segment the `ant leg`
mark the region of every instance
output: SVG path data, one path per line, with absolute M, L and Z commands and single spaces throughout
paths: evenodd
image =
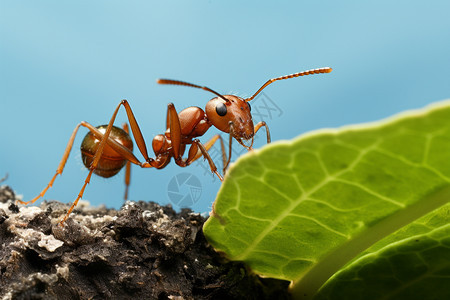
M 43 197 L 49 188 L 51 188 L 55 180 L 58 175 L 62 174 L 69 155 L 73 145 L 74 141 L 75 138 L 79 128 L 82 124 L 80 122 L 75 128 L 70 138 L 65 150 L 62 158 L 54 175 L 50 181 L 44 189 L 40 192 L 38 196 L 29 201 L 25 202 L 21 200 L 17 200 L 18 203 L 27 205 L 28 204 L 33 203 L 39 199 L 39 198 Z
M 229 161 L 227 158 L 224 142 L 222 137 L 219 134 L 215 134 L 210 140 L 203 144 L 205 148 L 208 152 L 219 139 L 221 146 L 222 157 L 223 167 L 223 172 L 225 175 L 226 165 L 227 167 Z M 191 161 L 190 159 L 190 164 L 198 159 L 203 156 L 203 153 L 199 150 L 195 156 Z
M 77 125 L 72 133 L 68 143 L 66 147 L 62 158 L 54 175 L 50 181 L 47 185 L 36 197 L 31 200 L 26 202 L 21 200 L 17 200 L 18 203 L 26 205 L 35 202 L 44 196 L 48 189 L 52 187 L 55 180 L 57 176 L 62 174 L 63 171 L 73 145 L 75 138 L 80 126 L 88 128 L 98 139 L 102 139 L 103 135 L 97 128 L 86 122 L 82 122 Z M 108 140 L 108 145 L 125 157 L 128 160 L 134 163 L 143 166 L 132 153 L 131 151 L 114 140 L 110 138 Z M 123 151 L 120 149 L 123 148 Z
M 222 156 L 223 164 L 223 173 L 225 176 L 226 170 L 231 160 L 232 148 L 232 141 L 234 128 L 234 124 L 231 120 L 229 123 L 230 128 L 229 133 L 228 154 L 228 159 L 227 157 L 224 142 L 221 136 L 218 134 L 214 136 L 209 141 L 204 144 L 205 149 L 208 151 L 217 140 L 218 139 L 220 139 L 221 145 Z M 195 157 L 191 162 L 191 163 L 196 160 L 202 156 L 202 152 L 200 150 Z
M 197 139 L 194 139 L 193 141 L 193 145 L 197 145 L 200 150 L 205 158 L 207 159 L 210 166 L 211 171 L 217 175 L 219 179 L 223 182 L 223 178 L 219 173 L 217 170 L 217 168 L 214 163 L 208 152 L 205 148 L 203 144 Z M 188 157 L 188 164 L 190 164 L 189 159 Z M 192 146 L 191 147 L 192 149 Z
M 105 142 L 103 136 L 107 138 L 105 139 L 109 146 L 112 146 L 114 150 L 118 150 L 110 144 L 115 140 L 109 139 L 109 135 L 120 106 L 123 105 L 126 111 L 128 120 L 130 124 L 132 134 L 141 153 L 147 163 L 138 163 L 131 161 L 131 162 L 139 165 L 142 167 L 150 167 L 149 164 L 151 164 L 152 159 L 148 155 L 146 144 L 139 126 L 131 108 L 127 100 L 124 99 L 118 104 L 108 125 L 104 134 L 100 134 L 100 143 L 97 151 L 94 157 L 93 165 L 95 163 L 95 159 L 99 160 L 99 158 L 102 154 Z M 120 148 L 126 150 L 125 146 Z M 120 144 L 115 143 L 120 147 Z M 123 153 L 117 151 L 121 154 Z
M 60 224 L 62 226 L 65 221 L 68 217 L 81 198 L 87 185 L 90 181 L 93 172 L 96 168 L 103 152 L 104 146 L 108 143 L 115 150 L 133 163 L 136 163 L 142 167 L 151 167 L 151 163 L 153 160 L 148 157 L 145 141 L 129 104 L 127 100 L 122 100 L 116 108 L 109 122 L 104 134 L 102 134 L 93 126 L 84 122 L 80 124 L 86 125 L 96 137 L 100 133 L 100 142 L 92 162 L 88 176 L 87 176 L 80 192 Z M 141 154 L 145 157 L 146 163 L 140 163 L 130 151 L 118 143 L 111 139 L 109 137 L 111 131 L 116 117 L 121 105 L 125 108 L 132 132 Z
M 270 143 L 271 141 L 270 132 L 267 124 L 265 123 L 267 122 L 262 121 L 258 123 L 254 126 L 254 133 L 256 134 L 259 129 L 263 126 L 265 127 L 266 131 L 267 139 L 267 143 Z
M 134 138 L 141 153 L 146 161 L 147 163 L 151 160 L 148 155 L 146 144 L 139 126 L 134 115 L 130 106 L 127 100 L 122 100 L 116 109 L 116 111 L 119 109 L 120 105 L 123 105 L 126 111 L 128 119 Z M 115 114 L 112 119 L 112 121 L 115 117 Z M 112 123 L 109 124 L 112 126 Z M 114 113 L 117 114 L 117 112 Z M 106 136 L 106 131 L 105 134 Z
M 77 127 L 77 129 L 81 125 L 87 128 L 92 132 L 94 136 L 100 140 L 99 145 L 93 159 L 93 161 L 89 169 L 90 170 L 80 191 L 77 197 L 62 220 L 58 223 L 62 226 L 69 216 L 83 195 L 86 187 L 89 183 L 93 172 L 96 168 L 103 152 L 104 146 L 107 144 L 129 161 L 145 168 L 152 167 L 151 163 L 153 160 L 147 157 L 145 163 L 141 163 L 130 150 L 109 137 L 111 130 L 121 104 L 125 106 L 132 130 L 136 143 L 141 144 L 140 150 L 145 149 L 145 143 L 143 139 L 139 140 L 139 136 L 142 139 L 142 135 L 136 121 L 126 100 L 122 100 L 116 108 L 104 134 L 101 133 L 97 128 L 86 122 L 81 122 Z M 133 132 L 133 127 L 133 123 L 136 127 Z M 130 120 L 130 113 L 132 118 Z M 135 131 L 138 130 L 138 133 Z
M 208 161 L 212 172 L 216 174 L 221 181 L 222 182 L 223 182 L 223 178 L 217 171 L 217 169 L 206 148 L 198 139 L 194 139 L 191 147 L 189 151 L 188 159 L 185 161 L 186 165 L 185 166 L 189 165 L 191 163 L 196 159 L 198 158 L 196 153 L 198 153 L 198 149 L 201 149 L 200 150 L 203 155 Z M 213 203 L 212 206 L 212 210 L 210 214 L 212 216 L 216 217 L 219 221 L 221 224 L 225 224 L 225 220 L 215 212 L 215 203 Z M 210 144 L 211 140 L 207 142 Z M 223 144 L 222 140 L 221 138 L 222 146 Z M 231 141 L 230 140 L 230 145 L 231 145 Z M 230 147 L 230 152 L 231 150 L 231 146 Z M 221 149 L 224 150 L 224 147 Z M 232 136 L 231 133 L 230 136 Z M 228 161 L 229 163 L 229 158 Z
M 126 201 L 128 198 L 128 194 L 130 182 L 131 170 L 131 164 L 129 160 L 128 159 L 125 168 L 125 187 L 124 200 Z M 126 133 L 129 133 L 129 131 L 127 123 L 124 123 L 122 127 Z
M 168 106 L 166 124 L 167 124 L 170 131 L 170 139 L 172 143 L 172 145 L 175 161 L 177 161 L 181 160 L 180 152 L 181 144 L 181 125 L 179 119 L 178 114 L 173 103 L 169 103 Z
M 149 158 L 147 152 L 145 142 L 136 120 L 127 100 L 122 100 L 116 108 L 104 134 L 103 134 L 96 128 L 86 122 L 82 122 L 76 126 L 70 138 L 56 172 L 55 174 L 47 185 L 38 196 L 27 202 L 18 200 L 19 203 L 26 204 L 33 203 L 45 195 L 47 191 L 53 184 L 58 175 L 62 174 L 64 168 L 73 145 L 77 133 L 80 126 L 83 126 L 89 129 L 100 141 L 99 146 L 94 156 L 93 161 L 90 167 L 90 171 L 78 196 L 63 219 L 60 223 L 62 225 L 78 202 L 80 198 L 81 198 L 93 172 L 96 168 L 103 152 L 104 147 L 106 143 L 125 158 L 129 161 L 145 168 L 153 167 L 154 160 Z M 133 135 L 140 151 L 146 161 L 145 163 L 141 163 L 133 154 L 130 150 L 115 141 L 109 137 L 116 116 L 121 105 L 124 106 L 128 117 Z
M 78 202 L 82 197 L 84 193 L 84 191 L 88 183 L 89 184 L 90 183 L 90 179 L 95 168 L 91 167 L 93 166 L 91 165 L 89 173 L 85 180 L 85 181 L 77 197 L 69 209 L 64 217 L 59 223 L 60 226 L 65 226 L 63 225 L 73 210 L 76 206 Z M 148 165 L 148 167 L 151 167 L 151 165 Z
M 88 184 L 90 183 L 90 179 L 95 168 L 93 168 L 91 167 L 88 175 L 86 178 L 84 183 L 76 199 L 72 204 L 68 211 L 64 217 L 59 223 L 60 226 L 64 226 L 64 222 L 66 221 L 70 214 L 77 204 L 79 200 L 80 199 L 81 199 L 84 193 L 84 191 L 87 185 Z
M 199 151 L 201 152 L 205 159 L 207 159 L 210 166 L 211 171 L 217 175 L 221 182 L 222 180 L 223 182 L 223 178 L 217 170 L 216 166 L 204 145 L 197 139 L 194 139 L 191 146 L 189 150 L 188 157 L 187 159 L 181 159 L 178 161 L 176 161 L 177 165 L 182 166 L 180 167 L 185 167 L 189 165 L 195 160 L 198 155 Z

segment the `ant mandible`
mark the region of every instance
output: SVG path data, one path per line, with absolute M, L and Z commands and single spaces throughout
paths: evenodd
M 253 124 L 249 101 L 253 100 L 264 88 L 275 81 L 307 75 L 332 72 L 331 68 L 326 67 L 301 72 L 271 79 L 261 86 L 253 96 L 245 99 L 234 95 L 222 95 L 209 88 L 177 80 L 159 79 L 156 83 L 163 84 L 181 85 L 202 89 L 213 93 L 217 96 L 209 101 L 204 111 L 198 107 L 189 107 L 178 113 L 172 103 L 168 104 L 166 123 L 166 133 L 154 136 L 152 146 L 156 158 L 150 158 L 148 154 L 146 144 L 132 110 L 127 100 L 122 100 L 116 108 L 108 124 L 95 127 L 88 123 L 83 121 L 76 126 L 70 138 L 56 172 L 50 181 L 38 196 L 27 202 L 17 200 L 22 204 L 32 203 L 44 196 L 46 192 L 53 184 L 57 176 L 62 173 L 73 145 L 74 140 L 80 126 L 86 127 L 89 131 L 82 142 L 81 149 L 83 163 L 90 170 L 77 197 L 60 223 L 62 226 L 83 195 L 85 189 L 93 173 L 103 177 L 108 178 L 117 174 L 126 164 L 125 179 L 125 199 L 127 199 L 128 189 L 130 178 L 130 162 L 144 168 L 153 168 L 161 169 L 165 167 L 173 157 L 176 164 L 182 167 L 186 167 L 196 160 L 203 156 L 208 161 L 211 171 L 216 174 L 221 181 L 224 181 L 208 152 L 218 139 L 221 143 L 224 175 L 231 158 L 231 144 L 233 137 L 248 150 L 252 149 L 254 136 L 259 129 L 264 126 L 266 130 L 267 143 L 270 143 L 270 134 L 267 124 L 263 121 Z M 125 123 L 122 129 L 113 125 L 121 105 L 125 108 L 132 133 L 140 152 L 146 161 L 140 162 L 133 153 L 133 143 L 128 131 L 128 127 Z M 203 144 L 196 138 L 205 134 L 212 125 L 221 131 L 229 134 L 229 142 L 228 157 L 226 156 L 224 143 L 220 135 L 216 134 L 207 143 Z M 191 144 L 187 158 L 182 158 L 188 144 Z M 251 139 L 251 146 L 246 146 L 243 141 Z

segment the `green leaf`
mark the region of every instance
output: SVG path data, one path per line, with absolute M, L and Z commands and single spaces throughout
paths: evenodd
M 314 300 L 337 299 L 396 299 L 450 299 L 450 225 L 448 221 L 450 213 L 450 204 L 447 205 L 409 225 L 370 248 L 366 255 L 348 265 L 332 277 L 318 293 Z
M 293 281 L 293 292 L 297 297 L 312 298 L 323 284 L 341 268 L 356 257 L 362 255 L 364 250 L 406 225 L 447 203 L 450 198 L 450 100 L 420 110 L 404 113 L 384 121 L 370 124 L 323 130 L 301 136 L 295 140 L 275 143 L 242 156 L 231 168 L 220 190 L 214 206 L 216 215 L 210 218 L 204 226 L 204 232 L 208 240 L 217 250 L 225 252 L 230 259 L 245 261 L 256 272 L 265 276 Z M 428 234 L 413 230 L 407 234 Z M 393 242 L 388 240 L 380 249 Z

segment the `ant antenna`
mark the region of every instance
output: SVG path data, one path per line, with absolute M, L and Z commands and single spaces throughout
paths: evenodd
M 273 82 L 276 81 L 280 80 L 293 78 L 301 76 L 308 75 L 324 73 L 330 73 L 332 70 L 332 68 L 327 67 L 321 68 L 313 69 L 292 74 L 283 76 L 276 78 L 271 79 L 266 82 L 254 95 L 250 97 L 245 99 L 246 103 L 254 99 L 256 95 L 257 95 L 266 87 Z
M 179 85 L 192 87 L 202 89 L 210 92 L 213 93 L 227 102 L 231 102 L 222 95 L 207 87 L 193 84 L 181 81 L 168 79 L 158 79 L 157 82 L 159 84 L 166 84 Z

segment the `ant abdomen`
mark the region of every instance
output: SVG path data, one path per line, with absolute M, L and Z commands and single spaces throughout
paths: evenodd
M 115 175 L 123 168 L 127 161 L 126 159 L 106 144 L 104 147 L 102 154 L 97 167 L 93 172 L 101 177 L 108 178 Z M 89 169 L 91 165 L 95 154 L 100 143 L 100 140 L 95 137 L 91 132 L 88 132 L 82 142 L 80 149 L 81 151 L 83 164 Z M 113 126 L 110 135 L 110 137 L 132 151 L 133 149 L 133 143 L 131 138 L 127 132 L 120 128 Z M 103 125 L 96 127 L 100 132 L 105 133 L 107 125 Z

